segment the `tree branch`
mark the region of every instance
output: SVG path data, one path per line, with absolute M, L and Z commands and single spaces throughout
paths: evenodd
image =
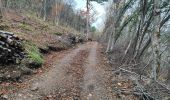
M 168 16 L 161 21 L 160 26 L 160 30 L 164 24 L 170 19 L 170 13 Z

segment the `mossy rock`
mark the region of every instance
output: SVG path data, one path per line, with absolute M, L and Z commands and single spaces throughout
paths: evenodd
M 29 66 L 28 65 L 29 69 L 31 66 L 31 68 L 36 67 L 34 68 L 41 67 L 44 61 L 43 59 L 43 55 L 41 54 L 39 49 L 36 45 L 31 42 L 25 41 L 24 44 L 25 50 L 28 56 L 27 58 L 27 62 Z
M 56 34 L 54 35 L 60 36 L 63 34 L 59 32 L 57 32 L 53 34 Z

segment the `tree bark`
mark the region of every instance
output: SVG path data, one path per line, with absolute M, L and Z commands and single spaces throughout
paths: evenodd
M 3 8 L 2 5 L 2 1 L 0 0 L 0 20 L 3 16 L 2 11 Z
M 108 42 L 106 52 L 109 52 L 110 51 L 110 47 L 112 42 L 113 35 L 114 34 L 110 33 Z
M 169 65 L 168 68 L 169 66 L 168 71 L 167 80 L 169 84 L 170 82 L 170 67 Z M 170 61 L 169 64 L 170 65 Z
M 44 3 L 43 6 L 43 13 L 44 17 L 43 15 L 43 20 L 46 21 L 47 17 L 47 10 L 46 12 L 47 5 L 47 1 L 45 0 L 42 2 Z
M 160 18 L 161 20 L 160 13 L 160 4 L 161 4 L 160 0 L 154 0 L 154 17 L 155 15 L 154 20 L 154 27 L 155 25 L 154 29 L 154 33 L 152 35 L 152 43 L 154 55 L 154 60 L 153 60 L 154 62 L 152 72 L 152 77 L 155 81 L 159 76 L 161 64 L 160 48 Z
M 89 15 L 89 0 L 87 0 L 86 5 L 87 9 L 86 14 L 86 38 L 88 41 L 89 35 L 89 18 L 90 20 Z
M 58 25 L 59 23 L 59 19 L 58 12 L 59 8 L 58 10 L 59 7 L 58 7 L 60 3 L 60 0 L 55 0 L 55 18 L 54 16 L 55 20 L 54 19 L 55 25 Z

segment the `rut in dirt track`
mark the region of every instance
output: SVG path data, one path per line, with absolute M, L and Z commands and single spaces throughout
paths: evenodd
M 84 83 L 82 94 L 82 96 L 81 96 L 83 100 L 112 100 L 111 96 L 110 95 L 109 90 L 107 89 L 108 87 L 106 83 L 108 82 L 109 76 L 110 75 L 106 74 L 106 66 L 102 63 L 100 56 L 98 49 L 98 45 L 97 43 L 93 43 L 93 44 L 90 51 L 89 55 L 86 61 L 86 64 L 84 65 L 85 73 L 83 79 L 84 77 L 83 85 Z
M 52 64 L 53 67 L 47 72 L 46 72 L 40 76 L 35 77 L 30 80 L 30 87 L 17 91 L 17 93 L 11 94 L 9 96 L 10 100 L 112 100 L 111 94 L 110 91 L 111 91 L 109 86 L 110 84 L 110 76 L 111 74 L 105 71 L 108 67 L 104 62 L 103 58 L 100 53 L 99 47 L 100 47 L 97 42 L 91 42 L 81 45 L 80 44 L 77 48 L 61 53 L 62 57 L 55 57 Z

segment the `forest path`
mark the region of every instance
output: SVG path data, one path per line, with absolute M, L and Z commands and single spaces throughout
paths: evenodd
M 111 83 L 110 81 L 111 73 L 107 71 L 106 70 L 110 69 L 106 62 L 106 58 L 104 56 L 101 52 L 101 46 L 96 42 L 88 42 L 88 43 L 80 45 L 73 49 L 59 53 L 60 54 L 56 53 L 56 55 L 52 55 L 52 62 L 47 62 L 53 65 L 52 66 L 49 70 L 50 71 L 45 72 L 41 75 L 33 78 L 29 81 L 30 86 L 27 88 L 19 90 L 15 93 L 11 94 L 8 95 L 9 100 L 113 100 L 111 96 Z

